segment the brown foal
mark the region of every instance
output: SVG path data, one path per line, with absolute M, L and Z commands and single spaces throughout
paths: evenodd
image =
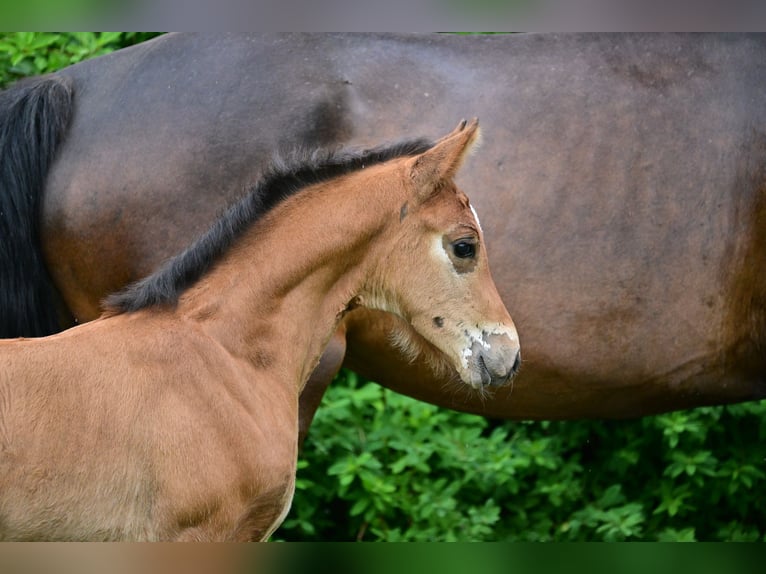
M 151 276 L 110 298 L 102 318 L 47 338 L 0 341 L 0 538 L 10 540 L 267 540 L 289 510 L 294 488 L 298 432 L 298 396 L 347 309 L 363 307 L 396 313 L 441 354 L 447 368 L 476 390 L 505 384 L 519 367 L 519 336 L 491 278 L 480 225 L 465 195 L 455 187 L 453 176 L 478 134 L 478 123 L 473 120 L 433 144 L 418 140 L 361 152 L 313 156 L 305 163 L 278 167 L 198 241 Z M 416 358 L 418 351 L 402 339 L 398 343 Z

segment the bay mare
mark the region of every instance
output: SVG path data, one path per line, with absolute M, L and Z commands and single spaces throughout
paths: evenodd
M 108 299 L 106 314 L 95 321 L 46 338 L 1 341 L 0 350 L 0 538 L 58 540 L 265 540 L 283 520 L 293 496 L 298 439 L 298 397 L 344 313 L 352 306 L 395 312 L 435 348 L 464 384 L 477 388 L 506 384 L 519 366 L 518 335 L 491 279 L 482 234 L 467 197 L 452 183 L 453 174 L 479 131 L 476 121 L 464 123 L 433 146 L 420 139 L 356 154 L 314 155 L 308 162 L 283 166 L 271 174 L 192 246 L 154 274 Z
M 19 181 L 0 174 L 4 193 L 30 199 L 13 222 L 0 222 L 20 238 L 0 246 L 0 325 L 6 336 L 50 332 L 60 328 L 48 295 L 60 297 L 63 326 L 96 318 L 104 296 L 149 273 L 206 227 L 260 173 L 275 149 L 351 142 L 366 145 L 413 132 L 435 137 L 453 118 L 476 113 L 488 126 L 480 160 L 468 164 L 460 177 L 472 183 L 472 195 L 493 256 L 498 290 L 519 325 L 525 348 L 523 367 L 512 388 L 499 389 L 490 402 L 470 393 L 458 393 L 421 360 L 413 363 L 388 341 L 393 328 L 404 328 L 391 313 L 357 310 L 347 314 L 303 396 L 304 427 L 340 363 L 388 387 L 433 403 L 490 416 L 523 419 L 630 417 L 688 407 L 763 398 L 766 367 L 766 39 L 761 35 L 600 34 L 596 35 L 303 35 L 173 34 L 65 69 L 46 80 L 0 94 L 0 126 L 6 126 L 0 161 Z

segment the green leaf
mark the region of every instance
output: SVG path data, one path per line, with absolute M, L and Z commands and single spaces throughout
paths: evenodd
M 349 516 L 357 516 L 361 514 L 368 508 L 370 504 L 370 500 L 366 498 L 362 498 L 357 500 L 351 507 L 349 511 Z

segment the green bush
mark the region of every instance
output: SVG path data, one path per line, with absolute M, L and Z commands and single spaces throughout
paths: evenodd
M 627 421 L 499 422 L 442 409 L 393 393 L 373 383 L 360 381 L 353 372 L 343 372 L 331 387 L 317 415 L 300 458 L 297 487 L 292 510 L 275 538 L 287 540 L 367 540 L 396 541 L 505 540 L 509 541 L 658 540 L 763 540 L 766 533 L 766 401 L 723 407 L 708 407 Z
M 514 422 L 496 421 L 437 408 L 393 393 L 373 383 L 361 381 L 351 372 L 342 372 L 325 397 L 300 458 L 296 494 L 290 514 L 274 538 L 286 540 L 562 540 L 649 540 L 672 541 L 715 540 L 763 540 L 766 535 L 766 401 L 683 411 L 629 421 Z M 43 73 L 153 37 L 152 33 L 1 33 L 0 38 L 0 87 L 23 76 Z
M 15 32 L 0 34 L 0 87 L 5 86 L 23 77 L 51 72 L 91 57 L 99 56 L 150 38 L 157 35 L 156 33 L 90 32 L 54 33 Z

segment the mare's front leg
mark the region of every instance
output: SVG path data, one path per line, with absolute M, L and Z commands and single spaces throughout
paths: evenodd
M 299 398 L 299 449 L 305 439 L 314 416 L 329 385 L 340 370 L 346 352 L 346 332 L 345 325 L 341 324 L 327 346 L 317 366 L 310 377 Z

